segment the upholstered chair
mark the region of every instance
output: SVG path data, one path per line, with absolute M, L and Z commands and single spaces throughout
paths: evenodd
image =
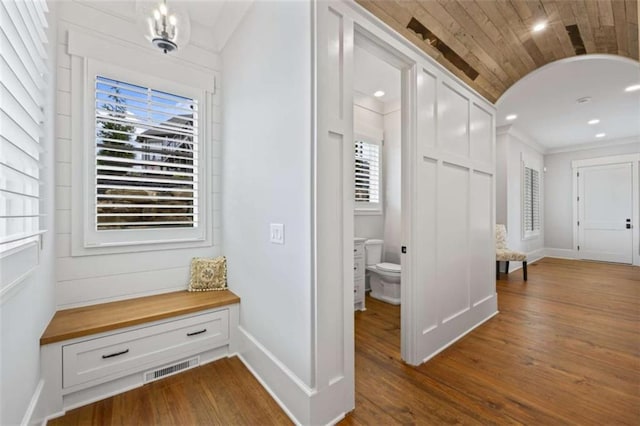
M 500 270 L 499 265 L 501 260 L 506 263 L 505 271 L 508 275 L 509 269 L 509 261 L 518 261 L 522 262 L 523 274 L 524 281 L 527 281 L 527 257 L 525 253 L 515 251 L 508 249 L 506 244 L 507 238 L 507 232 L 504 224 L 496 224 L 496 279 L 499 279 Z

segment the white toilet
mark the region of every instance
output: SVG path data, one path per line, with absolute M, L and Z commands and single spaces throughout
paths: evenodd
M 401 292 L 400 288 L 401 274 L 401 266 L 393 263 L 382 263 L 383 247 L 383 240 L 371 239 L 365 242 L 365 255 L 366 269 L 370 279 L 371 297 L 378 299 L 391 304 L 398 305 L 401 303 Z

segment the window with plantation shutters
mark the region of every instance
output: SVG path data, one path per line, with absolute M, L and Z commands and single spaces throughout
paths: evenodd
M 97 75 L 95 81 L 95 180 L 95 224 L 98 231 L 137 229 L 197 228 L 199 224 L 198 208 L 199 192 L 198 170 L 199 166 L 198 123 L 199 113 L 197 100 Z
M 539 171 L 525 166 L 524 168 L 523 187 L 523 229 L 525 237 L 538 234 L 540 230 L 540 182 Z
M 37 239 L 41 232 L 40 192 L 41 144 L 44 133 L 44 109 L 48 84 L 47 55 L 45 48 L 47 41 L 46 31 L 47 25 L 46 17 L 47 7 L 45 1 L 27 0 L 18 2 L 10 1 L 0 3 L 0 107 L 0 253 Z
M 370 212 L 375 213 L 380 212 L 381 200 L 381 148 L 380 144 L 361 137 L 356 137 L 354 145 L 355 166 L 354 187 L 354 194 L 356 210 L 362 212 Z

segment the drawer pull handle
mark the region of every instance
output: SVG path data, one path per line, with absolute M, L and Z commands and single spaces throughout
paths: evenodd
M 202 330 L 194 332 L 188 333 L 187 332 L 187 336 L 193 336 L 201 334 L 206 332 L 208 330 L 206 329 L 202 329 Z
M 126 350 L 119 352 L 114 353 L 107 355 L 102 355 L 102 358 L 105 359 L 114 357 L 125 354 L 129 352 L 129 349 L 126 349 Z

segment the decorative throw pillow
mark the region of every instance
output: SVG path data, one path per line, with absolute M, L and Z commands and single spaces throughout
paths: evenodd
M 193 258 L 191 262 L 190 275 L 190 281 L 188 291 L 208 291 L 227 290 L 226 269 L 226 258 L 223 256 L 213 258 Z

